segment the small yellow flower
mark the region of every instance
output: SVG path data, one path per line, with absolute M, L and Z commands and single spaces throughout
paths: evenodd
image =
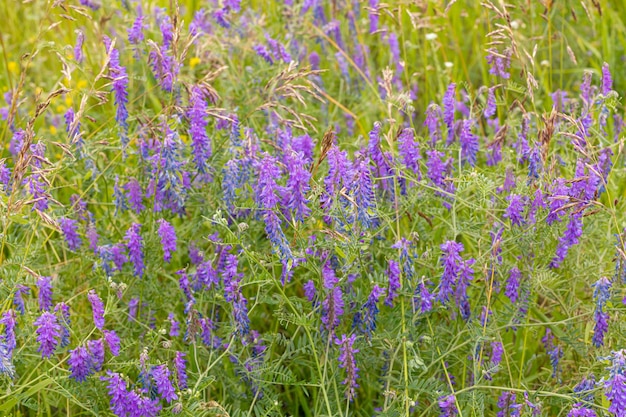
M 53 135 L 57 133 L 57 129 L 54 125 L 50 125 L 49 129 L 51 134 Z
M 16 62 L 12 61 L 11 61 L 6 65 L 8 66 L 8 70 L 13 73 L 17 73 L 18 69 L 18 65 Z
M 200 58 L 196 57 L 192 57 L 190 60 L 190 66 L 192 69 L 196 66 L 201 62 Z
M 63 104 L 59 104 L 56 108 L 57 113 L 66 113 L 64 112 L 68 109 Z
M 188 144 L 189 140 L 188 136 L 186 135 L 182 135 L 180 136 L 182 140 L 185 144 Z
M 66 95 L 65 98 L 65 104 L 69 107 L 73 104 L 73 100 L 71 96 L 70 95 Z
M 87 87 L 87 81 L 85 80 L 80 80 L 79 82 L 78 80 L 77 87 L 78 89 L 82 89 Z

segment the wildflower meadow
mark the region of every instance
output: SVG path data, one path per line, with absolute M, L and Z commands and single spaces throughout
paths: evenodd
M 626 6 L 619 0 L 397 0 L 1 0 L 0 9 L 0 416 L 420 416 L 499 416 L 626 417 L 626 160 L 625 156 Z

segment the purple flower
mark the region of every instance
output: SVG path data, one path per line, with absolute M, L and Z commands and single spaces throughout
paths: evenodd
M 463 121 L 462 128 L 460 133 L 461 155 L 471 166 L 475 166 L 477 158 L 477 155 L 479 148 L 478 138 L 471 132 L 471 129 L 473 124 L 473 120 L 467 119 Z
M 41 311 L 48 311 L 52 306 L 52 289 L 51 278 L 46 276 L 39 276 L 37 282 L 37 286 L 39 290 L 38 298 L 39 302 L 39 307 Z
M 469 283 L 473 280 L 474 270 L 472 266 L 474 265 L 475 261 L 474 259 L 469 259 L 462 262 L 460 266 L 458 278 L 456 283 L 455 300 L 460 310 L 461 315 L 463 319 L 468 320 L 470 316 L 470 310 L 469 299 L 467 293 L 467 288 L 469 287 Z
M 137 16 L 132 25 L 128 30 L 128 39 L 129 43 L 134 45 L 138 45 L 144 40 L 144 36 L 143 31 L 146 27 L 144 23 L 144 17 L 141 10 L 141 6 L 137 6 Z
M 308 280 L 304 285 L 303 287 L 305 296 L 309 301 L 309 302 L 313 303 L 316 293 L 315 283 L 311 280 Z
M 128 254 L 130 262 L 133 263 L 135 276 L 142 277 L 145 270 L 143 254 L 143 240 L 140 234 L 141 225 L 135 222 L 127 231 L 125 237 L 127 244 Z
M 602 95 L 606 96 L 612 89 L 613 80 L 612 79 L 608 63 L 605 62 L 602 67 L 602 90 L 601 88 Z
M 490 361 L 495 365 L 499 365 L 501 362 L 503 354 L 504 353 L 502 343 L 498 341 L 493 341 L 491 344 L 491 356 Z
M 422 314 L 432 310 L 435 298 L 433 293 L 428 290 L 426 283 L 422 281 L 423 282 L 418 283 L 415 289 L 413 297 L 413 308 L 416 312 L 419 308 L 419 310 Z
M 343 333 L 341 340 L 335 337 L 335 344 L 340 346 L 339 367 L 345 370 L 346 377 L 342 383 L 346 387 L 345 394 L 346 398 L 351 401 L 356 397 L 355 389 L 359 387 L 357 382 L 359 369 L 356 365 L 355 354 L 359 352 L 359 350 L 354 348 L 353 346 L 357 336 L 354 334 L 348 337 Z
M 496 114 L 496 104 L 495 91 L 495 87 L 492 87 L 488 89 L 488 94 L 487 101 L 483 114 L 485 118 L 490 118 Z
M 357 328 L 362 333 L 369 337 L 371 337 L 372 332 L 376 329 L 376 321 L 379 310 L 378 305 L 379 300 L 384 290 L 377 285 L 374 285 L 370 294 L 366 302 L 362 305 L 361 310 L 355 313 L 353 320 L 353 328 Z
M 103 339 L 99 339 L 95 340 L 88 340 L 87 344 L 90 356 L 92 366 L 94 371 L 100 371 L 104 362 L 105 355 Z
M 524 223 L 523 211 L 524 211 L 525 200 L 522 196 L 515 194 L 510 194 L 507 198 L 509 205 L 505 211 L 503 217 L 510 219 L 513 226 L 522 226 Z
M 570 411 L 567 415 L 567 417 L 597 417 L 597 415 L 595 411 L 587 407 L 582 403 L 575 403 Z
M 273 59 L 272 55 L 268 49 L 263 45 L 262 44 L 258 44 L 253 46 L 253 50 L 257 53 L 257 55 L 264 59 L 265 61 L 271 65 L 273 64 Z
M 92 362 L 89 353 L 85 347 L 80 346 L 70 351 L 70 358 L 68 359 L 68 363 L 70 367 L 71 373 L 71 378 L 75 379 L 76 381 L 81 382 L 85 381 L 88 376 L 92 374 Z
M 16 316 L 14 310 L 8 310 L 3 313 L 0 319 L 0 324 L 4 326 L 4 333 L 0 337 L 0 344 L 5 346 L 9 354 L 13 351 L 16 346 L 16 338 L 15 334 L 16 322 Z
M 498 51 L 494 49 L 488 49 L 488 54 L 486 58 L 488 63 L 490 67 L 489 73 L 496 76 L 505 79 L 510 79 L 509 69 L 511 61 L 511 52 L 509 49 L 505 50 L 503 54 Z
M 505 295 L 510 299 L 512 303 L 515 303 L 519 297 L 519 289 L 520 285 L 521 273 L 517 267 L 512 267 L 509 273 L 509 277 L 507 281 L 505 291 Z
M 593 284 L 594 290 L 593 296 L 596 303 L 594 314 L 595 325 L 594 330 L 594 334 L 592 340 L 593 344 L 597 347 L 604 345 L 604 337 L 608 329 L 609 313 L 604 311 L 606 304 L 610 298 L 610 290 L 612 283 L 607 277 L 602 277 Z
M 120 212 L 124 212 L 127 208 L 126 199 L 119 185 L 119 178 L 116 174 L 113 195 L 114 199 L 115 207 L 114 215 L 116 215 Z
M 509 391 L 503 391 L 498 399 L 497 405 L 499 410 L 496 417 L 514 417 L 520 415 L 518 406 L 516 408 L 516 393 Z
M 104 326 L 104 305 L 102 301 L 95 291 L 93 289 L 88 292 L 88 299 L 91 304 L 92 308 L 94 324 L 98 329 L 103 330 Z
M 111 39 L 104 35 L 104 41 L 109 57 L 109 65 L 108 63 L 109 74 L 112 79 L 112 88 L 115 98 L 115 103 L 117 108 L 116 115 L 116 120 L 122 128 L 122 134 L 121 138 L 124 149 L 129 141 L 126 136 L 128 113 L 126 106 L 128 101 L 128 93 L 127 89 L 128 83 L 128 76 L 125 67 L 120 65 L 119 55 L 119 51 L 113 47 Z
M 397 297 L 399 289 L 401 288 L 400 277 L 400 271 L 399 264 L 394 260 L 389 260 L 389 263 L 387 273 L 389 280 L 389 284 L 387 294 L 385 301 L 385 305 L 393 308 L 393 300 Z
M 25 315 L 25 308 L 24 301 L 22 297 L 22 295 L 30 292 L 30 288 L 26 286 L 22 285 L 17 285 L 14 296 L 13 301 L 14 304 L 17 310 L 18 311 L 19 311 L 21 315 Z
M 34 325 L 36 326 L 37 340 L 40 345 L 37 351 L 41 353 L 43 358 L 50 358 L 54 352 L 59 343 L 61 327 L 58 323 L 55 315 L 47 311 L 45 311 L 38 319 L 34 321 Z
M 83 61 L 83 57 L 82 50 L 84 39 L 84 33 L 80 30 L 76 30 L 77 35 L 76 44 L 74 48 L 74 58 L 78 63 L 82 63 Z
M 191 137 L 194 162 L 199 172 L 204 174 L 209 171 L 208 161 L 212 153 L 211 142 L 207 134 L 206 129 L 208 123 L 206 118 L 208 113 L 208 107 L 203 89 L 197 85 L 192 88 L 189 100 L 189 105 L 188 116 L 190 123 L 190 127 L 189 132 Z
M 12 156 L 16 157 L 21 150 L 23 146 L 24 140 L 26 133 L 21 129 L 19 129 L 14 132 L 11 140 L 9 146 L 9 151 Z
M 121 271 L 123 267 L 124 263 L 128 262 L 128 257 L 126 256 L 125 249 L 126 249 L 124 245 L 120 243 L 111 246 L 111 257 L 117 271 Z
M 421 175 L 419 167 L 419 159 L 421 159 L 419 144 L 415 139 L 415 135 L 413 129 L 403 129 L 398 136 L 398 147 L 399 153 L 405 166 L 411 170 L 417 175 L 417 179 L 421 180 Z
M 5 194 L 9 195 L 8 194 L 10 191 L 11 176 L 11 172 L 10 168 L 7 167 L 4 161 L 3 161 L 1 162 L 0 163 L 0 183 L 1 185 L 2 183 Z
M 226 253 L 222 277 L 224 284 L 224 295 L 226 300 L 233 305 L 233 320 L 238 333 L 243 339 L 249 332 L 249 325 L 250 321 L 248 315 L 247 301 L 241 291 L 240 282 L 243 275 L 237 271 L 238 265 L 238 258 L 234 255 Z
M 303 154 L 288 149 L 286 157 L 286 168 L 289 175 L 286 185 L 283 191 L 283 205 L 286 209 L 291 211 L 295 220 L 302 221 L 309 216 L 311 210 L 307 205 L 309 201 L 306 196 L 310 189 L 311 172 L 306 167 L 306 162 Z
M 431 102 L 427 108 L 425 114 L 425 119 L 424 124 L 428 129 L 431 140 L 431 144 L 433 148 L 436 143 L 441 137 L 441 130 L 440 126 L 441 110 L 439 106 Z
M 453 417 L 457 415 L 457 409 L 456 404 L 455 397 L 452 393 L 451 395 L 443 396 L 439 398 L 438 404 L 440 408 L 441 412 L 440 417 Z
M 188 379 L 186 371 L 186 365 L 187 361 L 184 359 L 185 353 L 177 351 L 174 360 L 174 366 L 176 374 L 176 378 L 178 383 L 178 388 L 182 390 L 187 388 L 187 379 Z
M 93 10 L 97 10 L 102 6 L 92 0 L 79 0 L 80 2 L 80 4 Z
M 127 193 L 127 199 L 131 209 L 137 214 L 140 214 L 144 210 L 143 197 L 143 193 L 140 183 L 134 178 L 132 178 L 123 186 Z
M 449 144 L 454 141 L 454 126 L 455 98 L 456 84 L 451 82 L 448 87 L 446 92 L 443 98 L 443 120 L 448 129 L 448 134 L 447 143 Z
M 550 359 L 553 370 L 552 376 L 554 379 L 557 375 L 558 370 L 558 366 L 560 359 L 563 355 L 563 352 L 560 346 L 554 343 L 554 337 L 551 332 L 550 328 L 546 328 L 545 336 L 541 340 L 543 344 Z
M 120 340 L 118 336 L 115 331 L 111 330 L 104 330 L 104 339 L 110 351 L 113 356 L 118 356 L 120 352 Z
M 75 220 L 67 218 L 60 218 L 59 222 L 67 244 L 70 250 L 74 251 L 80 248 L 82 242 L 77 232 L 77 228 L 78 224 Z
M 178 337 L 180 334 L 180 324 L 179 322 L 175 320 L 175 316 L 174 313 L 169 313 L 168 318 L 170 322 L 170 331 L 169 333 L 170 337 Z
M 156 390 L 163 400 L 169 403 L 173 400 L 179 399 L 177 395 L 170 379 L 170 372 L 167 365 L 160 365 L 155 367 L 151 370 L 151 374 L 156 386 Z
M 356 205 L 357 218 L 361 223 L 364 228 L 369 228 L 376 223 L 369 211 L 375 208 L 375 196 L 373 190 L 373 186 L 369 164 L 369 159 L 359 161 L 355 161 L 354 166 L 352 171 L 354 176 L 351 182 L 351 189 L 350 191 Z
M 86 234 L 86 236 L 89 242 L 89 248 L 97 255 L 99 236 L 94 222 L 90 222 L 87 227 Z
M 71 324 L 70 316 L 69 307 L 66 303 L 62 302 L 55 305 L 54 311 L 58 316 L 62 329 L 62 333 L 61 337 L 60 346 L 58 346 L 62 348 L 69 345 L 70 339 L 70 333 L 69 329 Z
M 463 244 L 452 241 L 448 241 L 440 246 L 443 253 L 440 259 L 441 264 L 444 268 L 440 283 L 439 293 L 437 299 L 445 305 L 453 293 L 453 285 L 455 285 L 462 266 L 462 259 L 460 254 L 464 249 Z
M 577 244 L 580 241 L 578 240 L 582 235 L 582 214 L 580 211 L 579 213 L 575 213 L 570 216 L 570 220 L 567 225 L 564 234 L 559 240 L 554 258 L 550 261 L 549 268 L 558 268 L 564 260 L 570 247 Z
M 177 239 L 174 227 L 170 223 L 163 219 L 159 219 L 158 222 L 159 224 L 158 233 L 160 237 L 163 250 L 164 254 L 164 260 L 169 263 L 171 259 L 171 254 L 176 251 L 176 247 Z
M 333 269 L 327 261 L 322 268 L 322 277 L 324 287 L 329 291 L 326 298 L 322 304 L 322 316 L 321 320 L 324 328 L 330 335 L 334 334 L 334 330 L 338 327 L 341 321 L 341 317 L 344 313 L 344 303 L 342 290 L 338 285 L 338 280 Z
M 611 364 L 609 368 L 610 376 L 604 383 L 605 392 L 606 396 L 610 403 L 608 411 L 618 417 L 626 417 L 626 350 L 619 350 L 612 353 L 610 358 Z
M 328 213 L 332 208 L 335 196 L 337 195 L 343 186 L 350 188 L 348 172 L 350 168 L 350 164 L 346 151 L 340 151 L 336 145 L 332 145 L 327 155 L 329 170 L 328 174 L 324 180 L 324 191 L 320 199 L 322 208 Z

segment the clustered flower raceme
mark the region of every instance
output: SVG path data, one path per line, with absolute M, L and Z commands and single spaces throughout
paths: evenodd
M 181 71 L 182 58 L 176 44 L 182 30 L 165 10 L 158 10 L 156 19 L 162 39 L 151 43 L 149 58 L 153 75 L 162 90 L 171 95 L 180 111 L 159 123 L 162 135 L 152 138 L 146 131 L 134 131 L 139 110 L 129 103 L 130 62 L 126 62 L 121 38 L 103 37 L 108 58 L 107 68 L 123 153 L 140 159 L 139 171 L 127 177 L 116 174 L 112 194 L 113 215 L 133 219 L 121 237 L 99 236 L 98 229 L 107 230 L 79 199 L 73 202 L 74 211 L 57 220 L 67 248 L 82 255 L 86 244 L 107 277 L 122 276 L 125 270 L 141 280 L 154 280 L 157 267 L 150 255 L 154 241 L 159 241 L 163 262 L 172 264 L 185 255 L 182 223 L 167 216 L 189 216 L 192 192 L 218 179 L 229 219 L 214 218 L 217 224 L 229 226 L 242 219 L 262 224 L 281 276 L 280 285 L 298 287 L 309 302 L 324 339 L 337 345 L 339 366 L 344 370 L 345 397 L 352 402 L 358 396 L 359 373 L 356 354 L 360 336 L 371 342 L 381 317 L 405 308 L 398 300 L 410 295 L 415 317 L 444 313 L 453 300 L 462 320 L 486 328 L 497 307 L 470 303 L 483 266 L 460 234 L 448 236 L 431 246 L 441 252 L 429 271 L 429 278 L 419 277 L 413 241 L 399 235 L 397 244 L 385 246 L 398 250 L 398 256 L 371 265 L 384 279 L 375 278 L 364 297 L 357 302 L 353 285 L 358 278 L 340 251 L 317 253 L 309 247 L 304 258 L 291 229 L 307 233 L 305 227 L 323 212 L 323 224 L 341 234 L 355 233 L 364 245 L 385 225 L 385 207 L 398 204 L 404 196 L 435 197 L 451 214 L 457 209 L 460 177 L 482 163 L 496 167 L 503 159 L 503 141 L 484 144 L 486 137 L 499 131 L 497 87 L 488 87 L 484 109 L 478 113 L 468 107 L 467 92 L 451 82 L 440 104 L 433 103 L 425 110 L 424 135 L 404 123 L 395 138 L 385 131 L 387 125 L 376 121 L 354 154 L 342 149 L 339 141 L 331 142 L 316 164 L 314 139 L 307 134 L 295 136 L 291 127 L 272 122 L 265 133 L 275 139 L 274 147 L 266 147 L 251 127 L 241 128 L 238 116 L 230 114 L 211 121 L 209 110 L 215 100 L 204 84 L 195 82 L 184 94 Z M 508 233 L 522 233 L 537 227 L 542 218 L 560 234 L 549 263 L 550 269 L 562 268 L 571 250 L 583 237 L 583 220 L 605 189 L 612 162 L 610 146 L 591 154 L 593 115 L 611 92 L 612 80 L 607 64 L 603 66 L 600 92 L 593 90 L 590 75 L 584 78 L 581 95 L 583 107 L 570 143 L 579 156 L 572 176 L 552 179 L 544 169 L 543 143 L 530 143 L 531 118 L 525 114 L 515 146 L 519 163 L 528 170 L 528 196 L 509 169 L 492 202 L 498 214 L 492 225 L 489 293 L 501 290 L 495 270 L 505 265 L 500 244 Z M 33 323 L 42 358 L 53 359 L 56 354 L 66 353 L 70 377 L 80 383 L 100 371 L 108 389 L 111 410 L 118 415 L 157 415 L 163 403 L 172 404 L 188 386 L 186 353 L 177 350 L 171 364 L 149 364 L 142 358 L 142 370 L 136 381 L 108 368 L 106 349 L 114 356 L 120 355 L 120 339 L 114 330 L 105 329 L 105 305 L 94 289 L 87 293 L 98 338 L 77 342 L 71 331 L 70 306 L 62 301 L 53 308 L 52 279 L 41 275 L 36 282 L 39 314 Z M 265 351 L 251 317 L 257 301 L 248 295 L 250 266 L 245 255 L 250 249 L 246 245 L 222 242 L 217 235 L 211 238 L 211 250 L 202 255 L 189 243 L 189 264 L 177 274 L 183 308 L 167 312 L 170 339 L 202 344 L 227 353 L 236 340 L 252 351 L 248 364 L 233 355 L 232 362 L 249 372 L 260 366 Z M 42 142 L 25 149 L 26 131 L 15 128 L 8 150 L 14 156 L 28 151 L 34 160 L 26 183 L 36 211 L 47 212 L 50 199 L 42 172 L 46 150 Z M 520 254 L 515 265 L 506 265 L 504 295 L 517 307 L 517 320 L 526 313 L 530 290 L 523 280 L 534 265 L 526 262 L 534 255 Z M 15 378 L 16 312 L 8 309 L 0 320 L 4 330 L 0 340 L 0 372 Z M 619 416 L 623 408 L 623 351 L 613 352 L 605 388 L 612 412 Z M 603 346 L 609 318 L 606 307 L 612 282 L 603 277 L 594 284 L 595 313 L 594 346 Z M 264 41 L 253 46 L 254 53 L 273 66 L 293 61 L 289 47 L 266 34 Z M 219 319 L 203 315 L 205 294 L 218 294 L 225 302 L 218 313 L 230 318 L 230 341 L 220 339 Z M 504 391 L 498 400 L 499 416 L 518 415 L 525 406 L 534 414 L 539 408 L 526 397 L 517 405 L 515 393 Z M 127 37 L 140 61 L 148 18 L 139 7 Z M 156 328 L 156 316 L 148 301 L 134 297 L 127 303 L 130 321 L 143 321 Z M 487 58 L 492 76 L 509 79 L 511 51 L 490 50 Z M 81 123 L 73 109 L 65 114 L 68 139 L 82 156 L 88 146 L 81 136 Z M 230 28 L 232 16 L 240 11 L 237 2 L 228 1 L 213 12 L 213 18 L 220 27 Z M 393 82 L 401 84 L 402 62 L 396 33 L 385 34 L 395 68 Z M 548 328 L 543 341 L 556 378 L 562 351 Z M 189 30 L 196 41 L 213 30 L 204 11 L 198 11 Z M 320 278 L 305 283 L 295 279 L 293 270 L 303 263 L 316 264 Z M 454 394 L 446 394 L 436 399 L 442 415 L 455 415 L 460 411 Z M 12 296 L 16 311 L 25 316 L 29 286 L 17 286 Z M 230 129 L 224 151 L 215 146 L 206 130 L 214 123 L 215 131 Z M 341 47 L 347 47 L 336 22 L 327 22 L 323 32 Z M 10 167 L 1 161 L 0 180 L 7 195 L 13 187 Z M 498 368 L 504 352 L 501 341 L 490 343 L 491 364 Z M 74 51 L 75 62 L 82 63 L 85 33 L 79 30 Z M 377 1 L 372 1 L 369 16 L 372 34 L 378 30 Z M 576 403 L 569 415 L 593 415 L 584 403 Z M 343 77 L 350 77 L 350 69 L 340 54 L 337 58 Z M 328 168 L 320 177 L 313 175 L 324 157 Z M 566 99 L 560 94 L 554 108 L 564 112 Z M 493 369 L 483 369 L 486 380 L 495 377 Z M 82 4 L 96 11 L 99 5 L 83 0 Z M 564 120 L 555 121 L 560 129 L 568 131 Z M 255 208 L 244 208 L 252 199 Z M 345 334 L 351 322 L 353 333 Z M 321 210 L 315 208 L 318 196 Z

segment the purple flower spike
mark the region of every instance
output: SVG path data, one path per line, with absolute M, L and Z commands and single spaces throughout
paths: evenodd
M 385 301 L 385 305 L 393 308 L 393 300 L 397 297 L 399 289 L 401 288 L 400 277 L 400 271 L 399 264 L 394 260 L 389 260 L 389 264 L 387 272 L 389 279 L 389 285 Z
M 48 311 L 52 306 L 52 289 L 51 278 L 46 276 L 40 276 L 37 281 L 37 285 L 39 290 L 38 300 L 39 298 L 39 306 L 41 311 Z
M 122 134 L 121 138 L 123 148 L 125 148 L 128 142 L 126 135 L 126 133 L 128 126 L 127 122 L 128 116 L 128 112 L 126 107 L 128 100 L 128 93 L 127 89 L 128 85 L 128 76 L 126 70 L 126 68 L 120 65 L 119 52 L 116 48 L 113 47 L 111 39 L 104 35 L 104 41 L 107 51 L 110 56 L 108 68 L 109 70 L 109 74 L 112 80 L 112 87 L 111 87 L 115 97 L 115 103 L 117 108 L 116 113 L 116 120 L 122 129 Z
M 40 345 L 38 350 L 42 355 L 43 358 L 50 358 L 54 352 L 59 343 L 61 335 L 61 326 L 58 324 L 56 315 L 46 311 L 33 323 L 36 326 L 37 340 Z
M 507 281 L 505 291 L 505 295 L 510 299 L 512 303 L 515 303 L 519 297 L 519 289 L 520 285 L 521 273 L 517 267 L 513 267 L 509 273 L 509 277 Z
M 613 82 L 608 63 L 605 62 L 602 67 L 602 95 L 606 96 L 612 90 L 612 86 Z
M 441 412 L 440 417 L 453 417 L 457 415 L 457 409 L 454 395 L 448 395 L 439 398 L 438 404 L 440 408 Z
M 346 386 L 345 395 L 350 402 L 356 397 L 355 389 L 359 387 L 357 382 L 359 369 L 356 365 L 355 354 L 360 351 L 352 346 L 356 340 L 356 335 L 354 334 L 348 337 L 343 333 L 341 340 L 337 338 L 334 340 L 336 345 L 340 346 L 339 366 L 346 371 L 346 377 L 342 384 Z
M 602 277 L 593 284 L 594 290 L 593 296 L 596 303 L 594 314 L 595 325 L 594 330 L 594 334 L 592 340 L 593 344 L 597 347 L 604 345 L 604 337 L 608 329 L 609 313 L 603 310 L 610 298 L 610 289 L 612 285 L 611 281 L 607 277 Z
M 443 120 L 448 129 L 448 133 L 447 144 L 451 144 L 454 140 L 454 123 L 455 101 L 456 83 L 451 83 L 448 87 L 443 99 Z
M 61 218 L 59 221 L 65 240 L 70 250 L 74 251 L 80 248 L 82 242 L 77 232 L 77 226 L 78 226 L 76 221 L 68 218 Z
M 438 300 L 444 304 L 448 301 L 453 292 L 452 286 L 456 284 L 457 278 L 461 269 L 462 259 L 460 254 L 464 249 L 463 244 L 452 241 L 448 241 L 440 246 L 443 253 L 440 260 L 444 268 L 440 284 Z
M 87 344 L 90 356 L 92 366 L 94 371 L 100 371 L 104 362 L 105 355 L 103 339 L 99 339 L 95 340 L 88 340 Z
M 522 226 L 524 223 L 523 210 L 524 212 L 525 201 L 523 197 L 515 194 L 512 194 L 506 198 L 509 202 L 509 205 L 505 211 L 503 217 L 510 219 L 513 226 Z
M 120 352 L 120 340 L 118 336 L 115 331 L 104 330 L 104 339 L 110 351 L 113 356 L 118 356 Z
M 68 359 L 68 363 L 70 367 L 71 373 L 71 378 L 75 379 L 76 381 L 81 382 L 85 381 L 88 376 L 92 374 L 91 359 L 89 353 L 85 347 L 80 346 L 70 351 L 70 358 Z
M 187 379 L 188 379 L 186 371 L 186 365 L 187 361 L 184 358 L 186 353 L 180 352 L 176 352 L 174 360 L 174 366 L 176 373 L 176 378 L 178 382 L 178 386 L 181 390 L 187 388 Z
M 94 324 L 98 329 L 103 330 L 104 326 L 104 304 L 100 298 L 94 290 L 90 290 L 88 294 L 88 300 L 90 301 L 92 308 Z
M 163 248 L 164 256 L 164 260 L 169 263 L 171 259 L 171 254 L 176 251 L 176 247 L 177 239 L 174 227 L 170 223 L 163 219 L 158 220 L 159 226 L 158 233 L 161 239 L 161 243 Z
M 212 152 L 211 142 L 207 134 L 206 129 L 208 123 L 206 119 L 208 112 L 208 107 L 203 89 L 199 86 L 194 86 L 190 94 L 188 116 L 190 123 L 189 133 L 191 137 L 194 162 L 199 172 L 204 173 L 208 172 L 208 160 L 211 156 Z
M 83 61 L 83 55 L 82 50 L 84 39 L 84 33 L 80 30 L 76 31 L 77 35 L 76 44 L 74 48 L 74 58 L 78 63 L 82 63 Z
M 460 137 L 461 150 L 461 154 L 465 161 L 471 165 L 471 166 L 475 166 L 477 159 L 477 155 L 479 148 L 478 138 L 472 133 L 471 129 L 473 124 L 473 120 L 469 119 L 463 121 Z
M 605 392 L 606 396 L 610 403 L 608 411 L 618 417 L 626 417 L 626 350 L 623 349 L 612 353 L 611 358 L 611 366 L 608 368 L 610 372 L 610 377 L 604 382 Z
M 156 390 L 163 400 L 169 403 L 173 400 L 179 399 L 177 395 L 170 379 L 170 372 L 166 365 L 160 365 L 153 368 L 151 372 L 153 378 L 156 386 Z
M 134 267 L 135 276 L 142 277 L 145 271 L 143 249 L 143 240 L 140 234 L 141 225 L 135 222 L 127 231 L 125 237 L 127 244 L 128 256 Z
M 140 184 L 136 179 L 132 178 L 129 182 L 124 185 L 124 189 L 126 190 L 127 194 L 127 200 L 131 208 L 136 214 L 140 214 L 142 210 L 143 211 L 145 207 L 143 203 L 143 192 Z

